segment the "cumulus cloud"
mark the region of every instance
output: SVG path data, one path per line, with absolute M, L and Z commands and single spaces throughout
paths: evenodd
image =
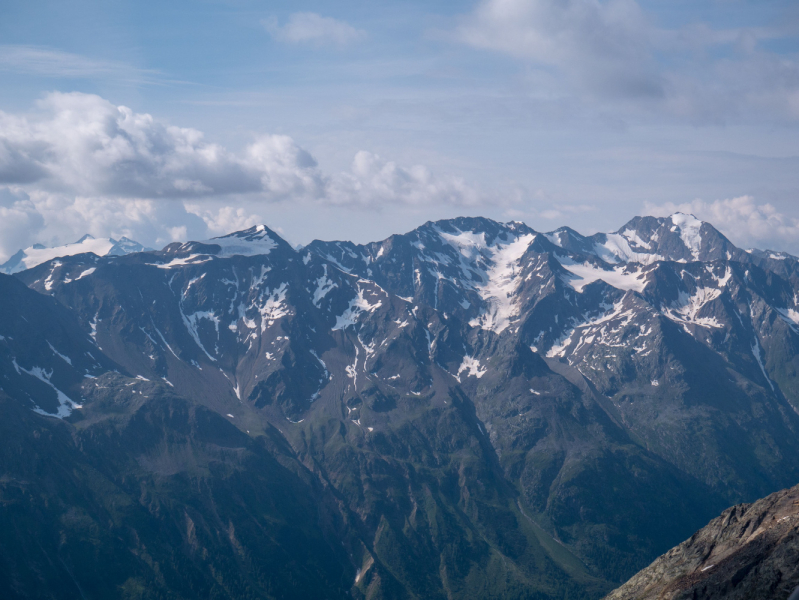
M 276 17 L 263 21 L 263 25 L 273 38 L 281 42 L 294 43 L 311 43 L 343 46 L 364 38 L 365 32 L 354 27 L 343 21 L 329 17 L 325 17 L 313 12 L 297 12 L 290 15 L 284 24 L 280 25 Z
M 314 161 L 308 161 L 307 154 L 284 138 L 259 140 L 250 147 L 245 157 L 237 157 L 218 145 L 207 142 L 200 131 L 162 124 L 148 114 L 137 114 L 127 107 L 114 105 L 97 95 L 52 93 L 38 103 L 40 113 L 35 119 L 0 113 L 0 183 L 35 182 L 50 189 L 73 190 L 85 195 L 114 195 L 124 197 L 152 197 L 179 198 L 237 193 L 260 192 L 277 198 L 289 191 L 296 193 L 299 187 L 308 186 L 310 194 L 318 184 Z
M 680 204 L 668 203 L 662 205 L 646 204 L 645 208 L 647 213 L 656 216 L 668 216 L 677 211 L 692 214 L 700 219 L 711 223 L 737 245 L 744 248 L 755 247 L 763 249 L 787 250 L 795 253 L 799 251 L 799 219 L 787 216 L 768 203 L 758 204 L 753 196 L 741 196 L 734 198 L 710 202 L 699 200 Z
M 266 135 L 261 137 L 247 148 L 247 162 L 259 171 L 262 190 L 268 190 L 277 198 L 310 196 L 317 197 L 321 195 L 325 184 L 323 178 L 317 168 L 317 163 L 310 153 L 298 146 L 291 137 L 283 135 Z
M 200 131 L 170 125 L 93 95 L 52 93 L 37 104 L 37 112 L 24 116 L 0 112 L 0 259 L 5 259 L 19 248 L 38 242 L 49 244 L 73 242 L 87 232 L 98 237 L 128 237 L 155 247 L 187 236 L 197 240 L 264 222 L 265 208 L 276 201 L 380 209 L 387 206 L 441 204 L 473 207 L 487 199 L 462 179 L 437 175 L 424 165 L 405 167 L 368 152 L 357 152 L 349 171 L 325 175 L 311 154 L 286 135 L 262 135 L 237 154 L 206 140 Z
M 194 237 L 205 235 L 206 226 L 203 220 L 186 209 L 183 202 L 98 196 L 76 196 L 69 194 L 58 194 L 40 190 L 32 190 L 29 196 L 39 214 L 43 217 L 45 225 L 36 238 L 47 245 L 73 241 L 86 233 L 99 237 L 128 237 L 152 245 L 158 246 L 183 238 L 175 233 L 182 228 L 186 234 Z

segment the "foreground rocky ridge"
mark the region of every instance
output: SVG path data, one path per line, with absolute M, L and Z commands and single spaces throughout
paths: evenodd
M 752 504 L 741 504 L 728 509 L 689 539 L 660 557 L 618 589 L 606 597 L 606 600 L 700 600 L 766 598 L 777 600 L 787 599 L 794 590 L 799 590 L 799 486 L 773 494 Z
M 799 340 L 799 269 L 793 256 L 740 251 L 715 229 L 684 214 L 667 219 L 636 218 L 616 233 L 584 237 L 568 229 L 541 234 L 523 224 L 464 218 L 425 224 L 412 232 L 368 245 L 317 241 L 298 251 L 263 226 L 212 240 L 171 245 L 161 251 L 102 258 L 88 253 L 52 260 L 0 281 L 0 386 L 20 435 L 18 469 L 0 482 L 0 498 L 45 497 L 39 517 L 17 500 L 17 519 L 52 523 L 39 533 L 69 541 L 43 545 L 13 527 L 3 543 L 40 552 L 36 568 L 0 556 L 0 576 L 21 595 L 56 588 L 53 572 L 72 579 L 74 595 L 106 564 L 141 557 L 135 569 L 108 570 L 109 589 L 125 589 L 129 597 L 197 597 L 291 597 L 289 582 L 301 578 L 310 597 L 424 598 L 598 598 L 733 503 L 756 498 L 799 481 L 799 382 L 795 373 Z M 58 452 L 64 464 L 91 464 L 91 477 L 71 481 L 75 501 L 60 502 L 62 481 L 29 492 L 50 452 Z M 116 489 L 135 513 L 118 514 L 114 545 L 96 535 L 109 523 L 104 490 Z M 40 444 L 38 419 L 60 433 L 63 443 L 37 451 L 40 463 L 21 458 Z M 158 527 L 172 527 L 170 548 L 162 547 Z M 150 444 L 132 443 L 144 422 Z M 245 485 L 253 468 L 271 474 Z M 271 544 L 236 532 L 261 531 Z M 103 549 L 74 555 L 72 547 Z M 308 564 L 308 547 L 321 562 Z M 284 512 L 300 497 L 295 514 Z

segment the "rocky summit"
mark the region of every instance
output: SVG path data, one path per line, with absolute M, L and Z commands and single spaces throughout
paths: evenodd
M 567 228 L 541 234 L 522 223 L 468 217 L 427 223 L 411 232 L 368 244 L 316 241 L 298 251 L 264 225 L 210 240 L 171 244 L 160 251 L 57 256 L 11 275 L 0 275 L 0 403 L 3 407 L 0 488 L 0 586 L 11 598 L 497 598 L 522 599 L 601 598 L 730 505 L 754 500 L 799 482 L 799 261 L 783 252 L 740 250 L 708 223 L 677 213 L 669 218 L 637 217 L 614 233 L 585 236 Z
M 775 493 L 753 504 L 741 504 L 728 509 L 689 539 L 662 556 L 616 591 L 607 596 L 606 600 L 666 600 L 691 599 L 701 600 L 758 598 L 787 599 L 795 591 L 799 596 L 799 485 L 791 489 Z

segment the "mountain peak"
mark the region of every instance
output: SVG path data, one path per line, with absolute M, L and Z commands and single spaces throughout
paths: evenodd
M 695 224 L 700 227 L 705 222 L 700 220 L 696 216 L 691 213 L 685 213 L 678 211 L 667 217 L 675 224 L 684 223 L 688 223 Z
M 740 260 L 744 253 L 731 242 L 710 223 L 700 220 L 694 215 L 681 212 L 676 212 L 667 217 L 636 216 L 613 234 L 604 234 L 607 240 L 628 244 L 633 255 L 639 258 L 648 256 L 650 261 L 657 260 L 671 260 L 679 262 L 707 261 L 731 259 Z M 626 248 L 614 253 L 621 260 L 628 261 L 636 259 L 625 258 Z
M 244 230 L 237 231 L 226 235 L 213 238 L 202 243 L 222 247 L 219 256 L 227 256 L 240 255 L 245 256 L 266 255 L 279 246 L 292 247 L 278 235 L 263 224 L 259 224 Z
M 88 233 L 74 243 L 49 248 L 41 244 L 37 244 L 17 252 L 5 263 L 0 266 L 0 272 L 7 274 L 14 274 L 54 259 L 86 253 L 92 253 L 98 256 L 119 256 L 149 250 L 140 244 L 127 238 L 118 241 L 111 238 L 95 238 Z
M 254 238 L 263 239 L 269 236 L 269 233 L 272 233 L 264 224 L 259 224 L 246 229 L 233 232 L 213 239 L 221 239 L 233 237 L 236 237 L 244 239 L 249 239 Z

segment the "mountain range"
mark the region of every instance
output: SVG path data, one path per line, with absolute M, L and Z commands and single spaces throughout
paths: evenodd
M 542 234 L 521 223 L 467 217 L 427 223 L 411 232 L 368 244 L 317 241 L 296 250 L 264 225 L 202 242 L 173 243 L 159 251 L 53 256 L 0 279 L 0 397 L 5 417 L 0 499 L 0 586 L 14 597 L 89 598 L 600 598 L 733 504 L 754 500 L 799 482 L 799 260 L 785 253 L 740 250 L 710 224 L 679 213 L 667 218 L 636 217 L 615 233 L 584 236 L 566 227 Z

